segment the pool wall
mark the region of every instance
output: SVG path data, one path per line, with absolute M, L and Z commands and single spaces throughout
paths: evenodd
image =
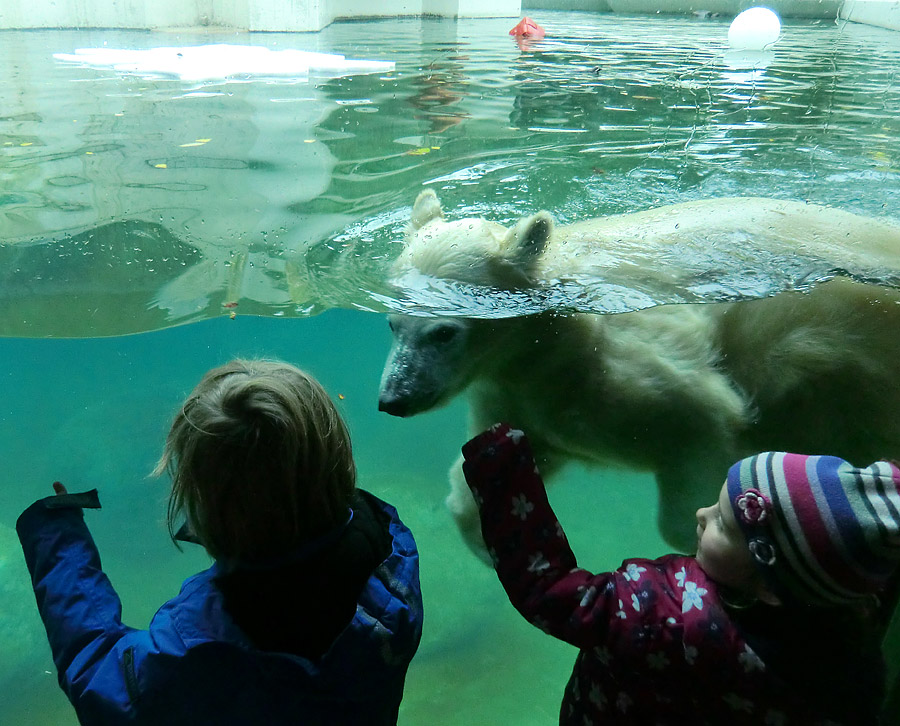
M 672 14 L 713 13 L 733 15 L 755 4 L 767 5 L 784 17 L 837 18 L 900 30 L 900 0 L 761 0 L 757 3 L 750 0 L 381 0 L 376 11 L 366 0 L 191 0 L 132 0 L 122 3 L 110 3 L 106 0 L 59 1 L 4 0 L 0 7 L 0 29 L 55 28 L 125 28 L 158 30 L 205 27 L 210 29 L 264 31 L 318 31 L 336 19 L 349 18 L 431 15 L 450 17 L 515 17 L 526 11 L 545 9 L 599 11 L 629 13 L 668 13 Z
M 644 0 L 522 0 L 523 9 L 529 10 L 533 9 L 588 10 L 638 14 L 719 14 L 723 16 L 734 16 L 744 9 L 758 5 L 769 7 L 783 17 L 832 18 L 836 17 L 844 0 Z
M 522 8 L 519 0 L 378 0 L 377 9 L 367 0 L 213 0 L 132 0 L 125 3 L 111 3 L 106 0 L 64 0 L 57 2 L 50 0 L 4 0 L 0 5 L 0 29 L 53 28 L 118 28 L 159 30 L 201 27 L 258 31 L 318 31 L 338 18 L 351 18 L 432 15 L 455 17 L 516 17 Z
M 840 16 L 843 19 L 882 27 L 895 30 L 900 30 L 900 3 L 895 0 L 846 0 L 841 7 Z
M 628 13 L 669 13 L 673 14 L 716 13 L 727 16 L 736 14 L 742 10 L 757 5 L 762 5 L 773 9 L 783 17 L 834 18 L 867 24 L 900 31 L 900 1 L 895 0 L 673 0 L 522 0 L 522 12 L 543 9 L 605 11 Z

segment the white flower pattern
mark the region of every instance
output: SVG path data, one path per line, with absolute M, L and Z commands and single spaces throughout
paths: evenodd
M 513 498 L 511 514 L 517 517 L 524 522 L 528 516 L 528 514 L 534 510 L 534 504 L 528 500 L 524 494 L 521 494 Z
M 640 567 L 633 563 L 629 563 L 624 574 L 624 578 L 629 581 L 634 582 L 639 581 L 641 573 L 646 572 L 646 568 Z
M 625 713 L 629 710 L 633 703 L 632 698 L 628 694 L 624 692 L 620 692 L 616 700 L 616 707 L 621 713 Z
M 749 646 L 745 644 L 744 647 L 744 652 L 738 656 L 738 660 L 742 665 L 746 673 L 753 671 L 765 671 L 765 664 Z
M 732 692 L 727 693 L 722 699 L 734 710 L 749 713 L 753 712 L 753 702 L 745 698 L 743 698 Z
M 697 657 L 699 653 L 697 648 L 693 646 L 688 645 L 684 645 L 684 649 L 685 661 L 690 665 L 694 665 Z
M 529 556 L 529 563 L 527 567 L 528 572 L 539 573 L 545 571 L 550 568 L 550 564 L 543 554 L 544 553 L 539 552 Z
M 684 591 L 682 595 L 682 613 L 685 613 L 694 608 L 698 610 L 702 610 L 704 605 L 702 596 L 707 594 L 707 589 L 697 586 L 697 584 L 691 581 L 686 581 L 684 585 Z
M 523 437 L 525 433 L 521 430 L 515 429 L 511 429 L 507 431 L 506 436 L 511 439 L 513 443 L 519 443 Z
M 596 587 L 592 586 L 586 588 L 584 592 L 581 600 L 578 607 L 584 608 L 590 606 L 593 602 L 596 596 L 597 592 Z
M 591 687 L 588 697 L 589 701 L 595 705 L 600 710 L 604 710 L 607 704 L 607 700 L 605 695 L 595 682 Z

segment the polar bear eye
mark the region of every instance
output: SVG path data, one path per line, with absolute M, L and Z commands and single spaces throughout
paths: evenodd
M 454 325 L 440 325 L 430 329 L 426 335 L 427 342 L 437 344 L 444 344 L 449 342 L 456 337 L 458 330 Z

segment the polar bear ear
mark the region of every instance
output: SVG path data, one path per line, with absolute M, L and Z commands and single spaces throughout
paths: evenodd
M 507 234 L 504 246 L 508 257 L 522 265 L 531 265 L 545 250 L 553 229 L 554 221 L 551 215 L 544 210 L 530 217 L 520 220 Z
M 542 211 L 532 216 L 521 220 L 516 225 L 508 230 L 501 243 L 501 254 L 490 259 L 491 277 L 495 285 L 509 289 L 525 288 L 535 286 L 534 272 L 538 259 L 545 250 L 553 229 L 554 223 L 552 216 L 547 211 Z
M 436 218 L 443 218 L 441 207 L 436 193 L 431 189 L 426 189 L 419 194 L 416 199 L 412 211 L 411 224 L 414 231 Z

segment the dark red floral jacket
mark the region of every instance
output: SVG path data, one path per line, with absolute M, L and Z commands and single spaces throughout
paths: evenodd
M 817 684 L 797 686 L 815 675 L 810 672 L 775 674 L 749 643 L 734 615 L 721 601 L 715 585 L 691 556 L 669 555 L 656 559 L 628 559 L 613 573 L 592 574 L 578 567 L 560 524 L 550 506 L 524 433 L 500 424 L 466 444 L 464 472 L 479 507 L 483 535 L 501 581 L 513 605 L 532 625 L 580 649 L 561 707 L 560 724 L 582 726 L 593 724 L 807 726 L 844 723 L 874 723 L 878 704 L 861 691 L 837 698 L 839 706 L 822 706 L 825 690 Z M 848 671 L 848 678 L 866 680 L 866 674 Z M 813 635 L 811 642 L 832 637 L 826 632 Z M 822 670 L 830 681 L 836 669 Z M 841 661 L 838 672 L 852 666 Z M 773 652 L 789 646 L 780 642 Z

